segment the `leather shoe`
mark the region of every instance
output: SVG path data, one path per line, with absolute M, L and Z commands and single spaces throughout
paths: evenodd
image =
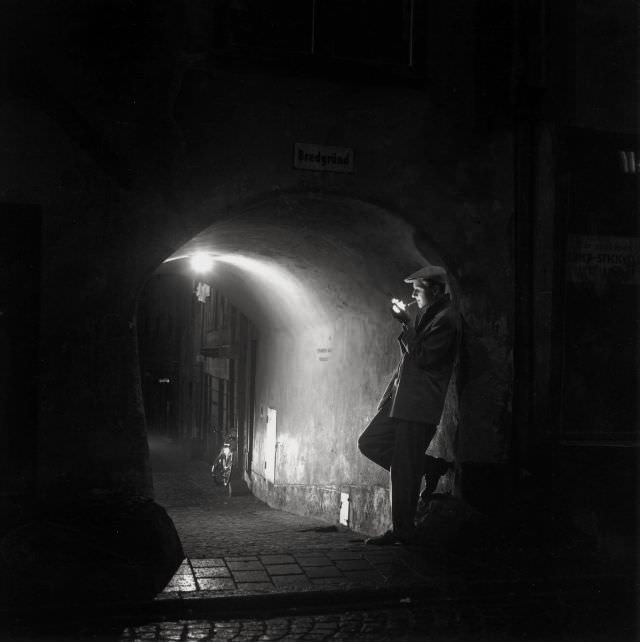
M 364 541 L 365 545 L 379 545 L 377 546 L 393 545 L 401 543 L 400 539 L 393 531 L 389 530 L 384 533 L 384 534 L 368 538 Z

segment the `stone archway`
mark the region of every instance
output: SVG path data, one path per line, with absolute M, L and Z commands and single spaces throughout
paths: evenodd
M 409 297 L 403 277 L 427 262 L 425 246 L 431 262 L 443 264 L 435 249 L 423 240 L 422 252 L 416 250 L 413 225 L 380 207 L 353 198 L 319 193 L 282 193 L 259 199 L 228 214 L 212 217 L 215 221 L 174 252 L 156 271 L 156 275 L 190 275 L 189 258 L 200 251 L 211 255 L 214 263 L 208 281 L 254 324 L 259 334 L 253 451 L 257 460 L 249 478 L 254 492 L 272 505 L 337 521 L 341 488 L 350 494 L 356 526 L 374 531 L 385 517 L 383 510 L 374 515 L 368 508 L 387 494 L 386 475 L 361 457 L 356 448 L 358 434 L 375 411 L 378 398 L 396 364 L 395 323 L 388 313 L 391 297 Z M 278 412 L 278 431 L 273 445 L 267 438 L 266 408 Z M 274 474 L 265 477 L 262 467 L 275 458 Z

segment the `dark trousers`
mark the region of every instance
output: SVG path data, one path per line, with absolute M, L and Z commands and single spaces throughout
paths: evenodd
M 393 530 L 400 538 L 410 537 L 415 529 L 414 520 L 422 476 L 424 471 L 425 451 L 435 432 L 436 426 L 427 423 L 406 421 L 389 417 L 391 402 L 388 400 L 359 437 L 358 446 L 363 455 L 377 464 L 390 471 L 390 488 Z

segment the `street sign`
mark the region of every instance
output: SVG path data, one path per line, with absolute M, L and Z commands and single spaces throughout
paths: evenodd
M 303 170 L 337 172 L 344 173 L 352 173 L 354 170 L 354 153 L 352 148 L 336 147 L 302 143 L 294 143 L 294 168 Z

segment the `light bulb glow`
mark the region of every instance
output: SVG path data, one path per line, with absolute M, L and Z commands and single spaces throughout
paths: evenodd
M 197 253 L 192 255 L 190 259 L 190 264 L 193 271 L 199 273 L 204 273 L 210 271 L 213 265 L 214 259 L 210 254 L 204 253 Z

